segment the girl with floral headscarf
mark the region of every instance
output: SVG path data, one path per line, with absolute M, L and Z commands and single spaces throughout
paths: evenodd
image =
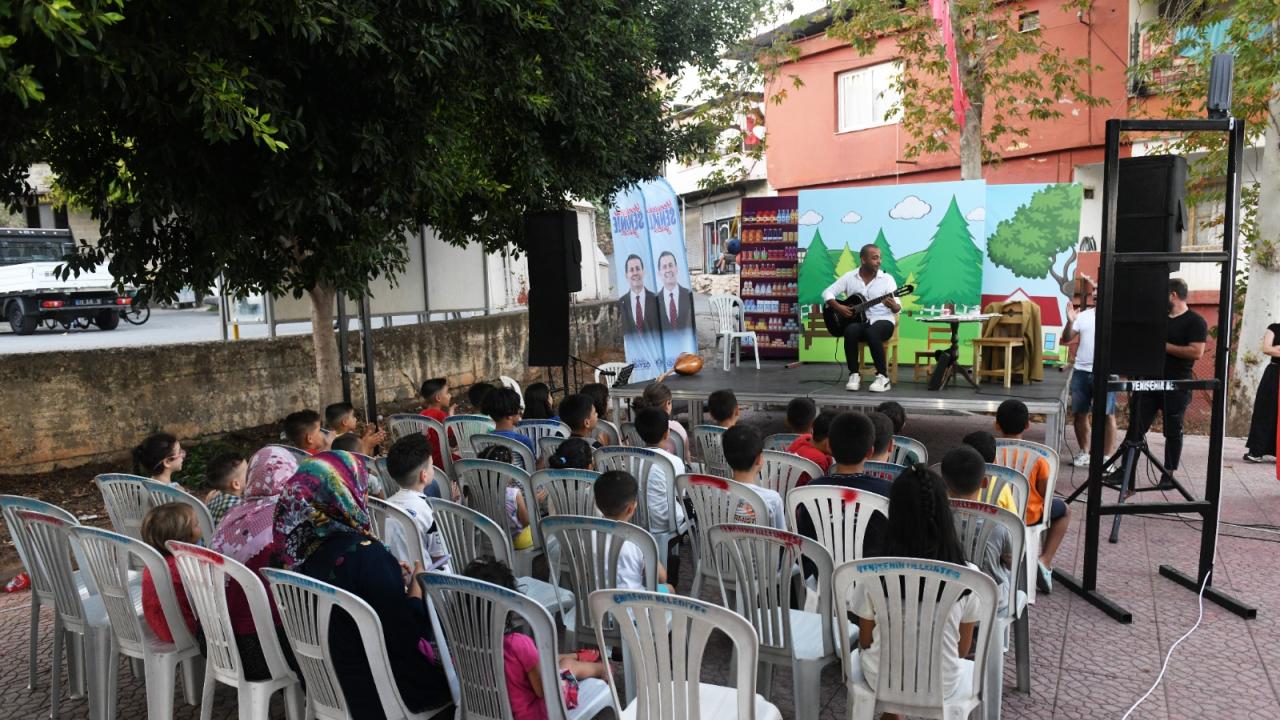
M 283 492 L 275 509 L 273 542 L 280 561 L 285 567 L 351 592 L 368 602 L 382 623 L 391 668 L 403 700 L 411 711 L 418 712 L 449 703 L 450 694 L 442 667 L 427 656 L 432 630 L 419 585 L 403 574 L 401 565 L 375 536 L 367 508 L 368 479 L 364 465 L 348 452 L 326 451 L 303 461 Z M 330 651 L 352 718 L 384 718 L 381 700 L 377 693 L 357 627 L 348 615 L 336 613 L 330 621 Z M 413 573 L 423 572 L 416 564 Z
M 255 572 L 270 565 L 275 554 L 273 542 L 275 508 L 281 492 L 299 466 L 294 455 L 282 447 L 270 446 L 261 449 L 251 457 L 242 502 L 230 509 L 216 530 L 209 547 L 242 563 Z M 239 585 L 232 583 L 227 588 L 227 606 L 241 656 L 245 664 L 246 676 L 251 680 L 267 679 L 271 675 L 262 653 L 260 641 L 246 597 Z M 287 656 L 291 652 L 286 640 L 280 643 Z M 280 621 L 272 603 L 273 616 L 278 627 Z

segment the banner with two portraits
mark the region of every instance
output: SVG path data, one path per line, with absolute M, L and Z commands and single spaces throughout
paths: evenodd
M 614 249 L 614 265 L 626 360 L 635 366 L 631 380 L 649 380 L 670 369 L 680 354 L 697 350 L 693 300 L 678 198 L 667 181 L 660 178 L 627 189 L 615 196 L 610 215 Z

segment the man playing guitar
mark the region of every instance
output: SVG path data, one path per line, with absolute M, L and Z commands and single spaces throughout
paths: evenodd
M 861 355 L 860 343 L 867 342 L 877 374 L 869 389 L 874 392 L 884 392 L 890 390 L 890 381 L 887 375 L 884 342 L 892 336 L 897 319 L 896 314 L 901 311 L 901 304 L 891 295 L 898 287 L 892 276 L 881 270 L 881 250 L 872 243 L 861 247 L 859 268 L 840 277 L 821 294 L 824 300 L 841 319 L 851 318 L 854 314 L 851 309 L 837 300 L 838 296 L 848 297 L 857 294 L 867 298 L 886 296 L 882 301 L 866 310 L 866 323 L 850 323 L 844 330 L 846 360 L 850 373 L 845 389 L 856 392 L 860 386 L 859 364 Z

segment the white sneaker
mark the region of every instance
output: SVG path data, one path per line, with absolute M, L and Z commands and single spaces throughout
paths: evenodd
M 849 379 L 846 384 L 846 390 L 851 391 L 858 391 L 860 388 L 860 374 L 855 372 L 856 373 L 851 373 Z
M 1088 467 L 1090 462 L 1090 457 L 1088 453 L 1080 452 L 1072 459 L 1072 465 L 1076 467 Z
M 890 388 L 890 381 L 888 376 L 878 374 L 868 389 L 873 392 L 887 392 Z

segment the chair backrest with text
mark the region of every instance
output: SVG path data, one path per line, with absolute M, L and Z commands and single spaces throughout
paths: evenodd
M 886 710 L 903 711 L 899 708 L 942 708 L 944 704 L 954 702 L 956 698 L 944 697 L 943 653 L 955 654 L 955 648 L 942 648 L 950 633 L 944 632 L 952 607 L 967 592 L 975 597 L 981 613 L 973 649 L 974 659 L 969 685 L 956 688 L 956 694 L 967 700 L 981 696 L 987 652 L 1000 652 L 990 646 L 995 624 L 996 592 L 995 582 L 979 571 L 961 565 L 913 558 L 882 557 L 843 564 L 835 571 L 834 592 L 836 607 L 853 607 L 858 593 L 865 593 L 873 608 L 879 646 L 878 681 L 869 698 L 854 684 L 855 695 L 848 702 L 871 702 L 887 704 Z M 848 635 L 841 634 L 841 655 L 846 681 L 853 673 L 849 663 L 858 661 Z
M 756 720 L 758 636 L 749 622 L 731 611 L 696 599 L 653 592 L 609 590 L 594 593 L 589 600 L 594 625 L 599 628 L 614 626 L 635 662 L 637 687 L 634 715 L 624 715 L 635 720 L 697 720 L 700 716 L 701 672 L 711 664 L 703 661 L 708 641 L 714 631 L 722 632 L 732 644 L 731 664 L 736 688 L 733 707 L 715 707 L 726 717 L 748 720 Z M 609 682 L 613 697 L 615 713 L 624 717 L 615 679 L 609 667 Z M 603 646 L 604 634 L 598 631 L 597 642 Z

